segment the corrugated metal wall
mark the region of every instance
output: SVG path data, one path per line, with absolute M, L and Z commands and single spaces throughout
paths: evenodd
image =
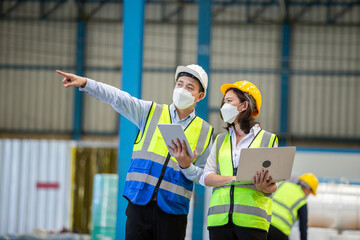
M 289 82 L 290 86 L 289 136 L 293 138 L 331 138 L 360 139 L 359 119 L 360 87 L 360 28 L 355 23 L 360 21 L 358 4 L 350 6 L 339 3 L 339 7 L 333 7 L 329 10 L 326 5 L 316 4 L 308 7 L 291 5 L 289 13 L 293 19 L 291 29 Z M 71 72 L 75 71 L 77 5 L 70 1 L 66 1 L 44 21 L 36 20 L 41 4 L 35 1 L 21 4 L 0 21 L 0 75 L 0 127 L 1 133 L 71 133 L 73 125 L 74 89 L 65 89 L 60 85 L 61 77 L 54 72 L 57 68 Z M 272 3 L 256 6 L 225 2 L 215 2 L 213 8 L 213 22 L 211 44 L 211 77 L 208 96 L 210 108 L 209 120 L 215 127 L 216 134 L 222 130 L 223 124 L 218 115 L 218 110 L 222 96 L 219 91 L 221 84 L 245 79 L 258 85 L 263 95 L 263 105 L 259 120 L 268 131 L 279 132 L 280 120 L 280 94 L 282 33 L 281 20 L 281 6 Z M 180 4 L 170 2 L 166 4 L 146 4 L 146 15 L 144 49 L 143 98 L 161 103 L 172 103 L 173 75 L 177 65 L 197 62 L 197 4 Z M 116 86 L 120 86 L 122 60 L 122 4 L 108 3 L 99 6 L 94 2 L 85 4 L 84 10 L 93 13 L 86 24 L 85 45 L 85 76 Z M 109 106 L 85 95 L 82 128 L 84 134 L 111 135 L 116 136 L 118 128 L 118 114 Z M 17 16 L 33 17 L 32 21 L 11 20 Z M 3 8 L 8 9 L 12 4 L 4 0 Z
M 64 91 L 54 72 L 58 68 L 74 72 L 75 58 L 76 23 L 68 21 L 33 21 L 29 20 L 15 21 L 2 18 L 0 22 L 0 107 L 0 132 L 9 132 L 56 133 L 69 133 L 72 129 L 73 93 L 69 91 Z M 40 8 L 38 3 L 24 2 L 16 8 L 15 16 L 20 14 L 24 20 L 37 14 Z M 63 17 L 64 18 L 75 12 L 70 3 L 64 6 Z M 14 3 L 3 1 L 2 6 L 4 10 Z
M 93 176 L 98 173 L 116 173 L 117 157 L 117 144 L 110 142 L 80 142 L 56 140 L 35 140 L 5 139 L 0 141 L 0 235 L 11 233 L 32 233 L 36 228 L 51 231 L 60 231 L 63 227 L 83 233 L 89 233 L 91 229 L 91 209 L 93 185 Z
M 15 233 L 25 233 L 32 232 L 36 228 L 48 230 L 59 230 L 63 227 L 70 228 L 70 181 L 71 161 L 70 148 L 71 142 L 67 141 L 49 140 L 15 140 L 0 140 L 0 234 Z
M 348 26 L 295 26 L 293 30 L 292 72 L 290 101 L 291 105 L 291 131 L 294 136 L 300 136 L 352 138 L 359 138 L 360 134 L 360 113 L 359 109 L 360 103 L 360 77 L 359 73 L 360 67 L 360 27 Z

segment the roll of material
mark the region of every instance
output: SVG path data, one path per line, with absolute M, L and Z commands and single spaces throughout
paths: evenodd
M 337 184 L 327 183 L 321 183 L 318 188 L 316 196 L 310 195 L 308 199 L 308 210 L 309 216 L 308 223 L 309 227 L 314 227 L 331 228 L 339 230 L 360 230 L 360 186 L 356 185 Z
M 118 178 L 117 174 L 96 174 L 94 178 L 93 190 L 92 213 L 92 239 L 115 239 L 117 209 Z
M 360 236 L 359 235 L 355 236 L 357 235 L 337 235 L 339 236 L 334 236 L 330 237 L 330 240 L 360 240 Z

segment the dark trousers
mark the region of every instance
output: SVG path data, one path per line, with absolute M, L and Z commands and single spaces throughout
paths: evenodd
M 127 217 L 125 239 L 128 240 L 174 240 L 182 240 L 185 238 L 187 221 L 187 215 L 180 215 L 168 214 L 161 210 L 155 201 L 151 201 L 150 203 L 144 206 L 132 204 L 133 203 L 129 202 L 126 212 Z
M 286 235 L 277 228 L 271 225 L 270 226 L 270 230 L 269 228 L 268 236 L 267 240 L 289 240 L 288 236 Z
M 209 234 L 210 240 L 225 240 L 223 239 L 230 240 L 266 240 L 267 238 L 267 232 L 264 230 L 256 229 L 254 228 L 240 227 L 232 223 L 228 223 L 227 225 L 219 227 L 210 227 L 209 230 Z

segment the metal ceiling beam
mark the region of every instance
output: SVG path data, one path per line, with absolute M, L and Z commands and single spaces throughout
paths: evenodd
M 21 5 L 24 1 L 20 0 L 17 0 L 14 5 L 13 5 L 7 9 L 3 12 L 2 11 L 0 17 L 3 18 L 10 14 L 13 11 Z M 2 3 L 3 5 L 3 1 L 1 1 Z M 3 9 L 3 6 L 2 7 Z
M 52 7 L 48 10 L 46 12 L 46 6 L 45 8 L 46 3 L 44 2 L 47 2 L 43 0 L 40 5 L 40 18 L 44 20 L 45 19 L 46 19 L 53 13 L 62 5 L 67 1 L 65 0 L 56 1 L 58 2 Z
M 359 3 L 359 1 L 355 1 L 355 0 L 352 2 L 347 3 L 347 6 L 346 6 L 338 12 L 334 14 L 334 16 L 330 18 L 330 23 L 335 23 L 337 19 L 341 18 L 346 12 L 350 11 L 353 6 L 355 6 L 356 3 Z
M 287 2 L 287 8 L 291 10 L 292 14 L 289 18 L 294 23 L 319 24 L 354 25 L 359 24 L 358 20 L 351 22 L 343 22 L 339 21 L 355 7 L 360 6 L 360 0 L 349 0 L 349 2 L 341 0 L 293 0 Z M 61 17 L 50 19 L 51 15 L 64 5 L 72 0 L 0 0 L 0 18 L 12 20 L 47 20 L 60 21 Z M 281 0 L 213 0 L 212 4 L 214 24 L 227 23 L 227 21 L 222 21 L 218 18 L 221 14 L 225 14 L 226 10 L 230 7 L 236 6 L 246 8 L 245 13 L 245 20 L 237 21 L 236 24 L 256 23 L 269 6 L 281 6 Z M 187 5 L 196 5 L 199 1 L 191 0 L 183 0 L 179 1 L 169 0 L 146 0 L 146 4 L 161 4 L 166 11 L 162 11 L 163 17 L 159 20 L 146 19 L 146 23 L 163 23 L 167 21 L 176 24 L 179 20 L 175 19 Z M 95 14 L 101 10 L 107 3 L 119 3 L 120 8 L 124 0 L 74 0 L 75 3 L 78 7 L 78 15 L 73 17 L 72 21 L 79 19 L 88 20 L 93 19 Z M 316 7 L 325 8 L 327 12 L 326 21 L 314 20 L 312 21 L 304 19 L 304 13 Z M 28 16 L 25 14 L 21 17 L 21 4 L 30 2 L 33 3 L 40 3 L 40 14 L 37 16 Z M 122 19 L 94 19 L 96 20 L 112 22 L 122 21 Z M 267 22 L 276 24 L 281 22 L 281 19 L 268 19 Z M 190 21 L 183 20 L 180 24 L 195 24 Z M 84 8 L 90 4 L 95 7 L 92 9 Z M 16 11 L 16 16 L 12 13 Z M 69 21 L 68 18 L 63 20 Z M 229 24 L 235 23 L 230 21 Z
M 227 7 L 234 4 L 237 0 L 233 0 L 229 2 L 226 2 L 222 3 L 220 7 L 217 9 L 213 11 L 212 16 L 213 14 L 213 19 L 215 19 L 220 13 L 224 12 Z
M 271 0 L 268 2 L 264 2 L 264 4 L 254 12 L 254 13 L 249 19 L 250 22 L 252 22 L 256 20 L 269 6 L 276 4 L 276 1 L 278 0 L 274 1 L 276 0 Z
M 295 22 L 299 21 L 300 18 L 314 5 L 314 1 L 312 0 L 312 1 L 307 3 L 307 4 L 303 6 L 301 10 L 295 14 L 296 15 L 292 17 L 292 21 Z
M 89 19 L 94 16 L 96 12 L 97 12 L 105 5 L 106 1 L 107 0 L 101 0 L 97 6 L 93 8 L 89 14 L 87 14 L 86 19 Z
M 181 3 L 180 5 L 179 5 L 173 10 L 168 13 L 164 13 L 166 12 L 166 7 L 164 6 L 163 8 L 161 21 L 164 22 L 171 20 L 171 18 L 172 18 L 178 15 L 183 11 L 183 7 Z

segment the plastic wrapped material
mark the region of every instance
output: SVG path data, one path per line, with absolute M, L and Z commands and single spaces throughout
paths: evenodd
M 328 240 L 360 240 L 360 235 L 337 235 L 339 236 L 334 236 L 330 237 L 330 239 Z
M 308 199 L 308 204 L 309 220 L 308 225 L 311 227 L 333 228 L 339 230 L 360 230 L 360 186 L 356 185 L 336 184 L 320 184 L 318 190 L 317 196 L 310 195 Z
M 92 207 L 92 239 L 96 240 L 97 239 L 108 240 L 115 239 L 116 235 L 116 220 L 117 208 L 118 176 L 115 174 L 96 174 L 94 178 L 93 196 Z
M 308 239 L 311 240 L 329 240 L 332 236 L 336 236 L 338 235 L 338 231 L 334 229 L 324 228 L 309 228 L 308 231 Z
M 90 236 L 88 235 L 81 234 L 67 233 L 54 234 L 42 233 L 32 233 L 30 234 L 11 234 L 0 236 L 0 240 L 90 240 Z

